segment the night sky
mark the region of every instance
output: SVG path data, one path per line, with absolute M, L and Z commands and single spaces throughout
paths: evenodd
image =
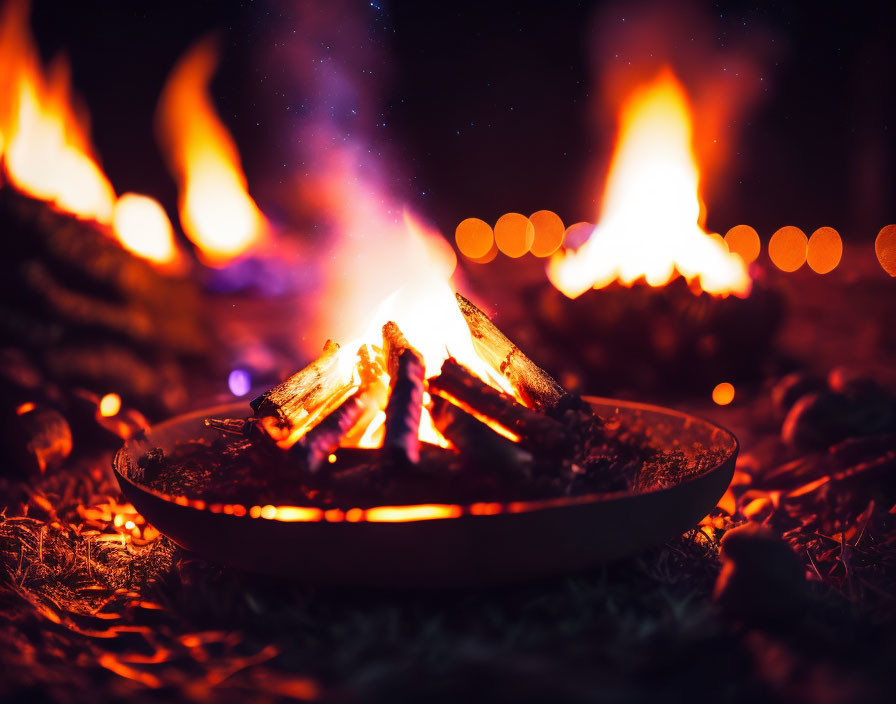
M 581 2 L 334 2 L 328 28 L 339 41 L 302 39 L 345 70 L 357 87 L 335 107 L 338 128 L 365 141 L 369 158 L 384 163 L 386 186 L 450 234 L 459 220 L 476 215 L 492 222 L 505 211 L 556 210 L 567 223 L 595 217 L 593 165 L 608 157 L 613 138 L 612 121 L 596 117 L 595 105 L 602 92 L 593 71 L 598 39 L 645 11 L 640 5 Z M 896 152 L 896 55 L 892 51 L 892 29 L 896 14 L 891 3 L 840 6 L 836 13 L 788 2 L 765 7 L 733 2 L 696 4 L 700 25 L 670 28 L 670 44 L 696 42 L 724 55 L 731 46 L 754 58 L 763 87 L 749 109 L 729 121 L 737 140 L 727 163 L 706 190 L 710 226 L 722 232 L 739 221 L 754 225 L 765 237 L 784 224 L 798 225 L 808 232 L 822 224 L 837 227 L 846 239 L 871 239 L 881 226 L 896 221 L 894 156 Z M 94 142 L 116 190 L 140 190 L 158 196 L 173 214 L 176 194 L 154 142 L 151 117 L 165 76 L 181 52 L 206 32 L 219 31 L 226 54 L 213 88 L 216 102 L 239 144 L 252 191 L 266 211 L 282 210 L 283 186 L 296 171 L 313 172 L 313 163 L 302 152 L 297 125 L 325 108 L 327 97 L 306 86 L 306 71 L 276 58 L 301 22 L 299 3 L 141 2 L 36 2 L 32 10 L 34 31 L 45 57 L 62 48 L 70 55 L 75 85 L 91 111 Z M 349 13 L 361 33 L 349 32 L 339 13 Z

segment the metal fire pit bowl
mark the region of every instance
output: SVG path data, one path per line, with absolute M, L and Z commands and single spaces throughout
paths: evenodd
M 149 449 L 159 447 L 166 451 L 183 442 L 214 438 L 216 432 L 205 427 L 202 419 L 211 416 L 238 417 L 246 412 L 245 404 L 234 404 L 181 416 L 155 426 L 145 437 L 131 438 L 114 458 L 114 469 L 124 495 L 151 524 L 186 549 L 227 566 L 320 584 L 380 587 L 462 587 L 521 581 L 578 570 L 633 554 L 659 544 L 688 530 L 711 510 L 728 487 L 733 474 L 739 444 L 732 433 L 705 420 L 673 410 L 643 404 L 592 397 L 586 399 L 601 416 L 612 416 L 648 432 L 652 445 L 689 452 L 721 451 L 722 460 L 704 472 L 689 475 L 670 487 L 637 493 L 624 492 L 502 504 L 440 505 L 328 512 L 298 507 L 211 505 L 186 497 L 169 497 L 132 481 L 127 475 L 128 460 L 133 463 Z

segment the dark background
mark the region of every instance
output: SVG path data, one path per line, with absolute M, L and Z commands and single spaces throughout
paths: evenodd
M 595 206 L 586 186 L 591 163 L 608 155 L 613 130 L 596 131 L 592 107 L 596 89 L 590 59 L 595 15 L 615 11 L 600 2 L 387 2 L 343 3 L 369 31 L 356 63 L 363 66 L 373 45 L 370 72 L 356 75 L 365 91 L 379 96 L 379 104 L 366 104 L 358 117 L 368 138 L 390 155 L 390 187 L 449 234 L 464 217 L 479 216 L 492 221 L 504 212 L 553 208 L 567 223 L 595 217 Z M 894 155 L 896 151 L 896 55 L 892 51 L 893 4 L 839 5 L 836 12 L 790 2 L 764 8 L 748 2 L 697 3 L 713 36 L 701 38 L 712 45 L 740 43 L 763 53 L 766 92 L 752 110 L 739 117 L 737 149 L 707 194 L 710 227 L 722 231 L 742 221 L 755 226 L 765 238 L 781 225 L 796 224 L 808 232 L 822 224 L 837 227 L 847 240 L 871 239 L 883 225 L 896 221 Z M 298 167 L 294 154 L 304 98 L 292 66 L 270 61 L 270 51 L 296 21 L 295 3 L 129 2 L 106 0 L 82 3 L 34 1 L 32 25 L 45 58 L 62 49 L 71 57 L 75 85 L 91 110 L 94 143 L 117 191 L 138 190 L 157 195 L 173 214 L 176 194 L 154 142 L 151 117 L 165 76 L 183 50 L 208 31 L 219 30 L 226 51 L 213 89 L 221 114 L 238 141 L 251 187 L 264 209 L 277 209 L 270 194 Z

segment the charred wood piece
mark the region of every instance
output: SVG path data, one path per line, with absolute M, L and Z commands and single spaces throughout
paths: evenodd
M 217 418 L 211 417 L 204 419 L 205 426 L 218 431 L 226 435 L 232 435 L 247 436 L 256 424 L 250 419 Z
M 472 335 L 475 349 L 481 358 L 507 379 L 524 400 L 537 410 L 550 415 L 560 415 L 568 408 L 581 405 L 581 400 L 564 390 L 551 376 L 532 361 L 492 323 L 488 316 L 458 292 L 456 299 Z
M 367 387 L 360 388 L 307 433 L 301 444 L 294 446 L 292 451 L 301 453 L 304 457 L 305 466 L 310 473 L 315 474 L 323 467 L 330 454 L 337 450 L 343 438 L 357 425 L 369 423 L 379 409 L 386 392 L 381 383 L 375 382 Z
M 47 263 L 61 280 L 80 289 L 95 291 L 99 297 L 142 302 L 153 309 L 167 311 L 171 315 L 181 312 L 193 316 L 199 304 L 199 295 L 195 284 L 186 278 L 167 277 L 159 273 L 147 262 L 134 256 L 118 243 L 107 226 L 56 211 L 51 205 L 21 194 L 10 188 L 0 190 L 0 216 L 10 228 L 16 230 L 16 237 L 7 237 L 7 243 L 20 260 L 34 258 Z
M 383 327 L 383 357 L 385 361 L 386 369 L 390 377 L 394 377 L 397 371 L 398 365 L 398 358 L 406 349 L 413 349 L 407 339 L 398 327 L 396 323 L 389 321 Z
M 207 342 L 193 320 L 178 311 L 158 311 L 140 301 L 118 301 L 68 286 L 58 281 L 55 275 L 42 261 L 22 262 L 17 277 L 22 288 L 29 292 L 33 307 L 51 320 L 55 319 L 64 327 L 72 330 L 97 331 L 124 338 L 149 348 L 160 347 L 171 352 L 187 356 L 201 353 Z
M 449 357 L 442 366 L 440 375 L 429 380 L 428 384 L 430 392 L 446 398 L 473 415 L 482 416 L 495 422 L 518 437 L 523 445 L 536 454 L 561 451 L 571 443 L 570 434 L 565 426 L 555 419 L 527 408 L 508 395 L 482 381 L 454 359 Z
M 385 429 L 383 450 L 387 460 L 405 465 L 419 463 L 420 451 L 418 435 L 423 399 L 425 368 L 422 356 L 408 342 L 395 323 L 389 322 L 383 327 L 384 353 L 390 377 L 390 394 L 386 409 Z
M 370 348 L 365 344 L 360 347 L 358 351 L 358 368 L 361 384 L 364 385 L 372 383 L 378 380 L 383 371 L 376 359 L 371 357 L 370 352 Z
M 335 452 L 343 439 L 355 428 L 359 426 L 365 427 L 370 423 L 385 401 L 386 389 L 378 378 L 369 384 L 360 388 L 337 407 L 317 425 L 309 431 L 302 443 L 301 450 L 304 454 L 307 468 L 311 473 L 317 472 L 331 453 Z
M 517 477 L 531 473 L 533 461 L 533 455 L 516 443 L 499 434 L 456 405 L 441 397 L 434 397 L 430 411 L 435 425 L 439 432 L 451 441 L 462 455 L 474 463 L 498 472 L 505 472 Z
M 264 424 L 267 430 L 279 429 L 287 434 L 301 426 L 313 410 L 346 388 L 350 380 L 343 379 L 338 364 L 339 345 L 328 340 L 320 357 L 301 370 L 255 399 L 250 404 L 257 417 L 272 421 Z

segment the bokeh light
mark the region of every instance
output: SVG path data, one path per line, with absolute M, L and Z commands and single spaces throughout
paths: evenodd
M 825 274 L 834 270 L 840 262 L 843 252 L 843 244 L 838 231 L 830 227 L 820 227 L 812 234 L 808 241 L 807 261 L 810 268 L 818 274 Z
M 566 230 L 564 236 L 564 244 L 567 248 L 578 249 L 589 239 L 595 228 L 595 224 L 583 221 L 569 226 Z
M 740 224 L 733 227 L 727 232 L 724 238 L 730 252 L 739 255 L 746 265 L 755 261 L 759 256 L 761 249 L 761 243 L 760 238 L 756 230 L 752 226 Z
M 228 386 L 232 394 L 238 397 L 246 395 L 251 390 L 251 379 L 249 373 L 242 369 L 236 369 L 231 371 L 228 377 Z
M 476 218 L 467 218 L 458 225 L 455 232 L 455 238 L 459 251 L 466 257 L 473 259 L 479 259 L 486 256 L 494 246 L 494 236 L 491 226 L 483 220 Z
M 106 417 L 111 417 L 117 415 L 121 408 L 121 399 L 119 395 L 114 393 L 109 393 L 102 397 L 99 403 L 99 411 L 101 416 Z
M 883 269 L 892 277 L 896 277 L 896 224 L 890 224 L 881 229 L 875 241 L 875 251 L 878 259 Z
M 526 254 L 530 249 L 534 241 L 535 229 L 530 219 L 519 213 L 508 213 L 500 217 L 494 228 L 495 243 L 500 251 L 511 258 L 519 258 Z
M 713 389 L 712 398 L 715 403 L 722 406 L 730 404 L 734 400 L 735 394 L 735 388 L 730 382 L 721 382 Z
M 772 236 L 768 245 L 768 251 L 771 261 L 781 270 L 787 272 L 793 272 L 797 270 L 805 263 L 807 256 L 808 241 L 806 235 L 800 228 L 793 226 L 785 226 L 776 231 Z
M 535 257 L 548 257 L 561 246 L 564 240 L 565 228 L 562 220 L 555 212 L 548 210 L 541 210 L 532 214 L 529 219 L 534 228 L 534 239 L 530 250 Z
M 485 256 L 476 258 L 471 258 L 470 261 L 479 264 L 485 264 L 489 263 L 495 259 L 498 253 L 498 248 L 493 241 L 491 248 Z

